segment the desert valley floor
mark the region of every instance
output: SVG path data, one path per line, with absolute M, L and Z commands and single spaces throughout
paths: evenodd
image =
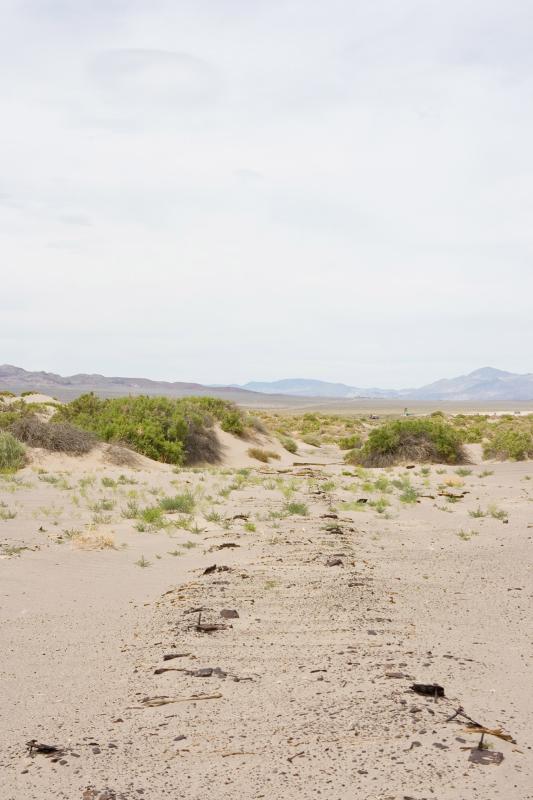
M 136 468 L 108 464 L 104 445 L 89 456 L 77 458 L 34 451 L 29 467 L 0 480 L 0 596 L 2 713 L 0 763 L 3 800 L 158 800 L 162 798 L 380 800 L 526 800 L 533 797 L 533 744 L 532 639 L 533 463 L 473 463 L 460 476 L 452 466 L 360 471 L 344 465 L 338 448 L 303 448 L 297 457 L 284 452 L 280 460 L 260 467 L 240 452 L 228 454 L 225 467 L 181 471 L 140 457 Z M 162 525 L 138 525 L 129 511 L 181 493 L 194 496 L 192 514 L 165 514 Z M 456 711 L 461 707 L 470 718 L 513 739 L 486 736 L 487 749 L 476 748 L 480 737 Z M 443 686 L 445 698 L 418 695 L 409 687 L 416 682 Z M 26 743 L 33 740 L 60 748 L 51 754 L 29 753 Z M 418 490 L 418 500 L 407 502 L 409 484 Z

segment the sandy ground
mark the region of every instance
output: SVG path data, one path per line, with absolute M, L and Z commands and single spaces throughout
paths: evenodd
M 451 468 L 375 470 L 357 474 L 341 465 L 338 451 L 303 450 L 300 458 L 324 465 L 293 466 L 294 457 L 251 468 L 244 452 L 228 452 L 229 468 L 180 471 L 142 459 L 139 469 L 109 466 L 100 450 L 82 460 L 34 453 L 34 463 L 13 478 L 0 479 L 0 591 L 2 715 L 0 754 L 3 800 L 125 800 L 170 798 L 296 798 L 422 800 L 526 800 L 533 797 L 532 589 L 533 463 L 482 464 L 461 477 Z M 137 520 L 123 516 L 130 502 L 143 508 L 184 490 L 195 493 L 194 522 L 182 514 L 168 515 L 163 530 L 136 530 Z M 510 734 L 517 743 L 486 737 L 490 750 L 479 751 L 464 719 L 447 720 L 460 705 L 472 719 Z M 412 692 L 413 681 L 443 685 L 446 697 L 437 701 Z M 25 744 L 32 739 L 61 747 L 60 754 L 28 756 Z M 404 503 L 406 479 L 423 495 L 418 502 Z M 208 632 L 201 624 L 226 626 Z M 226 619 L 221 610 L 238 612 Z

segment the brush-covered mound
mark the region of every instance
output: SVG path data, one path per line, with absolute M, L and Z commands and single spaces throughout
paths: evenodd
M 422 419 L 410 419 L 390 421 L 371 431 L 366 442 L 360 450 L 352 450 L 350 455 L 365 467 L 386 467 L 410 461 L 417 463 L 439 463 L 456 464 L 463 463 L 467 460 L 460 435 L 450 424 L 440 419 L 426 418 Z
M 105 442 L 119 442 L 148 457 L 162 462 L 178 465 L 206 462 L 215 463 L 221 460 L 221 446 L 216 432 L 215 423 L 219 423 L 222 429 L 235 435 L 243 435 L 246 431 L 246 421 L 244 415 L 234 404 L 214 398 L 204 397 L 192 397 L 173 399 L 165 397 L 133 396 L 108 399 L 101 399 L 91 393 L 82 396 L 58 409 L 55 419 L 69 423 L 92 433 Z

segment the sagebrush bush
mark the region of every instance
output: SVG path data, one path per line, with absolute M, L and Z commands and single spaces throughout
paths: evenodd
M 489 441 L 484 444 L 483 451 L 484 458 L 488 458 L 506 460 L 524 460 L 533 457 L 533 436 L 532 432 L 524 427 L 520 428 L 508 424 L 499 426 L 494 431 Z
M 461 437 L 453 427 L 437 418 L 392 420 L 371 431 L 367 440 L 361 450 L 352 451 L 358 459 L 358 463 L 370 467 L 383 467 L 401 463 L 405 461 L 459 464 L 467 460 L 461 441 Z
M 24 447 L 10 432 L 0 431 L 0 472 L 8 472 L 15 471 L 23 467 L 26 462 L 26 452 Z
M 98 442 L 94 434 L 66 422 L 45 422 L 32 414 L 22 417 L 10 425 L 10 431 L 19 441 L 23 442 L 29 446 L 43 448 L 50 451 L 78 455 L 86 454 L 92 450 Z
M 284 436 L 280 436 L 280 442 L 285 449 L 292 454 L 296 454 L 298 447 L 296 442 L 290 437 Z
M 95 434 L 108 442 L 120 442 L 153 459 L 178 465 L 205 462 L 214 463 L 220 459 L 221 448 L 214 426 L 215 420 L 219 421 L 222 428 L 238 434 L 245 431 L 242 412 L 233 404 L 216 398 L 202 397 L 190 397 L 177 399 L 143 396 L 101 399 L 91 393 L 82 396 L 57 410 L 57 416 Z

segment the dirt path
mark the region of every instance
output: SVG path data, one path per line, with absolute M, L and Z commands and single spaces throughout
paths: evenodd
M 526 480 L 529 465 L 491 465 L 492 474 L 479 478 L 479 468 L 446 491 L 470 493 L 452 504 L 436 493 L 447 474 L 411 474 L 411 482 L 428 497 L 412 505 L 399 500 L 400 489 L 372 490 L 365 478 L 342 474 L 340 467 L 304 475 L 249 475 L 219 501 L 226 523 L 206 523 L 194 537 L 198 547 L 185 549 L 188 532 L 132 533 L 130 520 L 113 521 L 116 539 L 129 545 L 127 550 L 86 552 L 54 544 L 1 561 L 2 675 L 5 717 L 0 741 L 6 800 L 57 798 L 96 800 L 169 797 L 177 793 L 193 800 L 233 798 L 416 799 L 530 798 L 532 766 L 531 620 L 531 483 Z M 491 727 L 502 727 L 517 739 L 516 745 L 490 737 L 485 757 L 502 763 L 476 764 L 478 736 L 467 732 L 463 723 L 445 721 L 460 704 L 471 717 Z M 232 475 L 181 473 L 180 480 L 211 497 Z M 24 742 L 33 737 L 65 747 L 61 760 L 24 755 Z M 31 544 L 39 518 L 22 514 L 2 527 Z M 412 681 L 443 684 L 447 697 L 439 702 L 413 694 Z M 370 502 L 386 497 L 390 505 L 359 510 L 353 500 L 364 494 Z M 290 499 L 307 505 L 308 516 L 280 514 Z M 201 607 L 201 623 L 228 626 L 208 633 L 196 628 Z M 152 565 L 144 570 L 134 564 L 142 552 Z M 506 510 L 508 522 L 487 513 L 491 503 L 495 512 Z M 184 549 L 180 558 L 168 554 L 175 542 Z M 174 476 L 159 473 L 165 492 Z M 222 609 L 236 610 L 238 618 L 222 618 Z M 230 569 L 202 573 L 213 564 Z M 393 480 L 406 473 L 397 469 L 387 476 Z M 243 515 L 257 530 L 245 530 Z

